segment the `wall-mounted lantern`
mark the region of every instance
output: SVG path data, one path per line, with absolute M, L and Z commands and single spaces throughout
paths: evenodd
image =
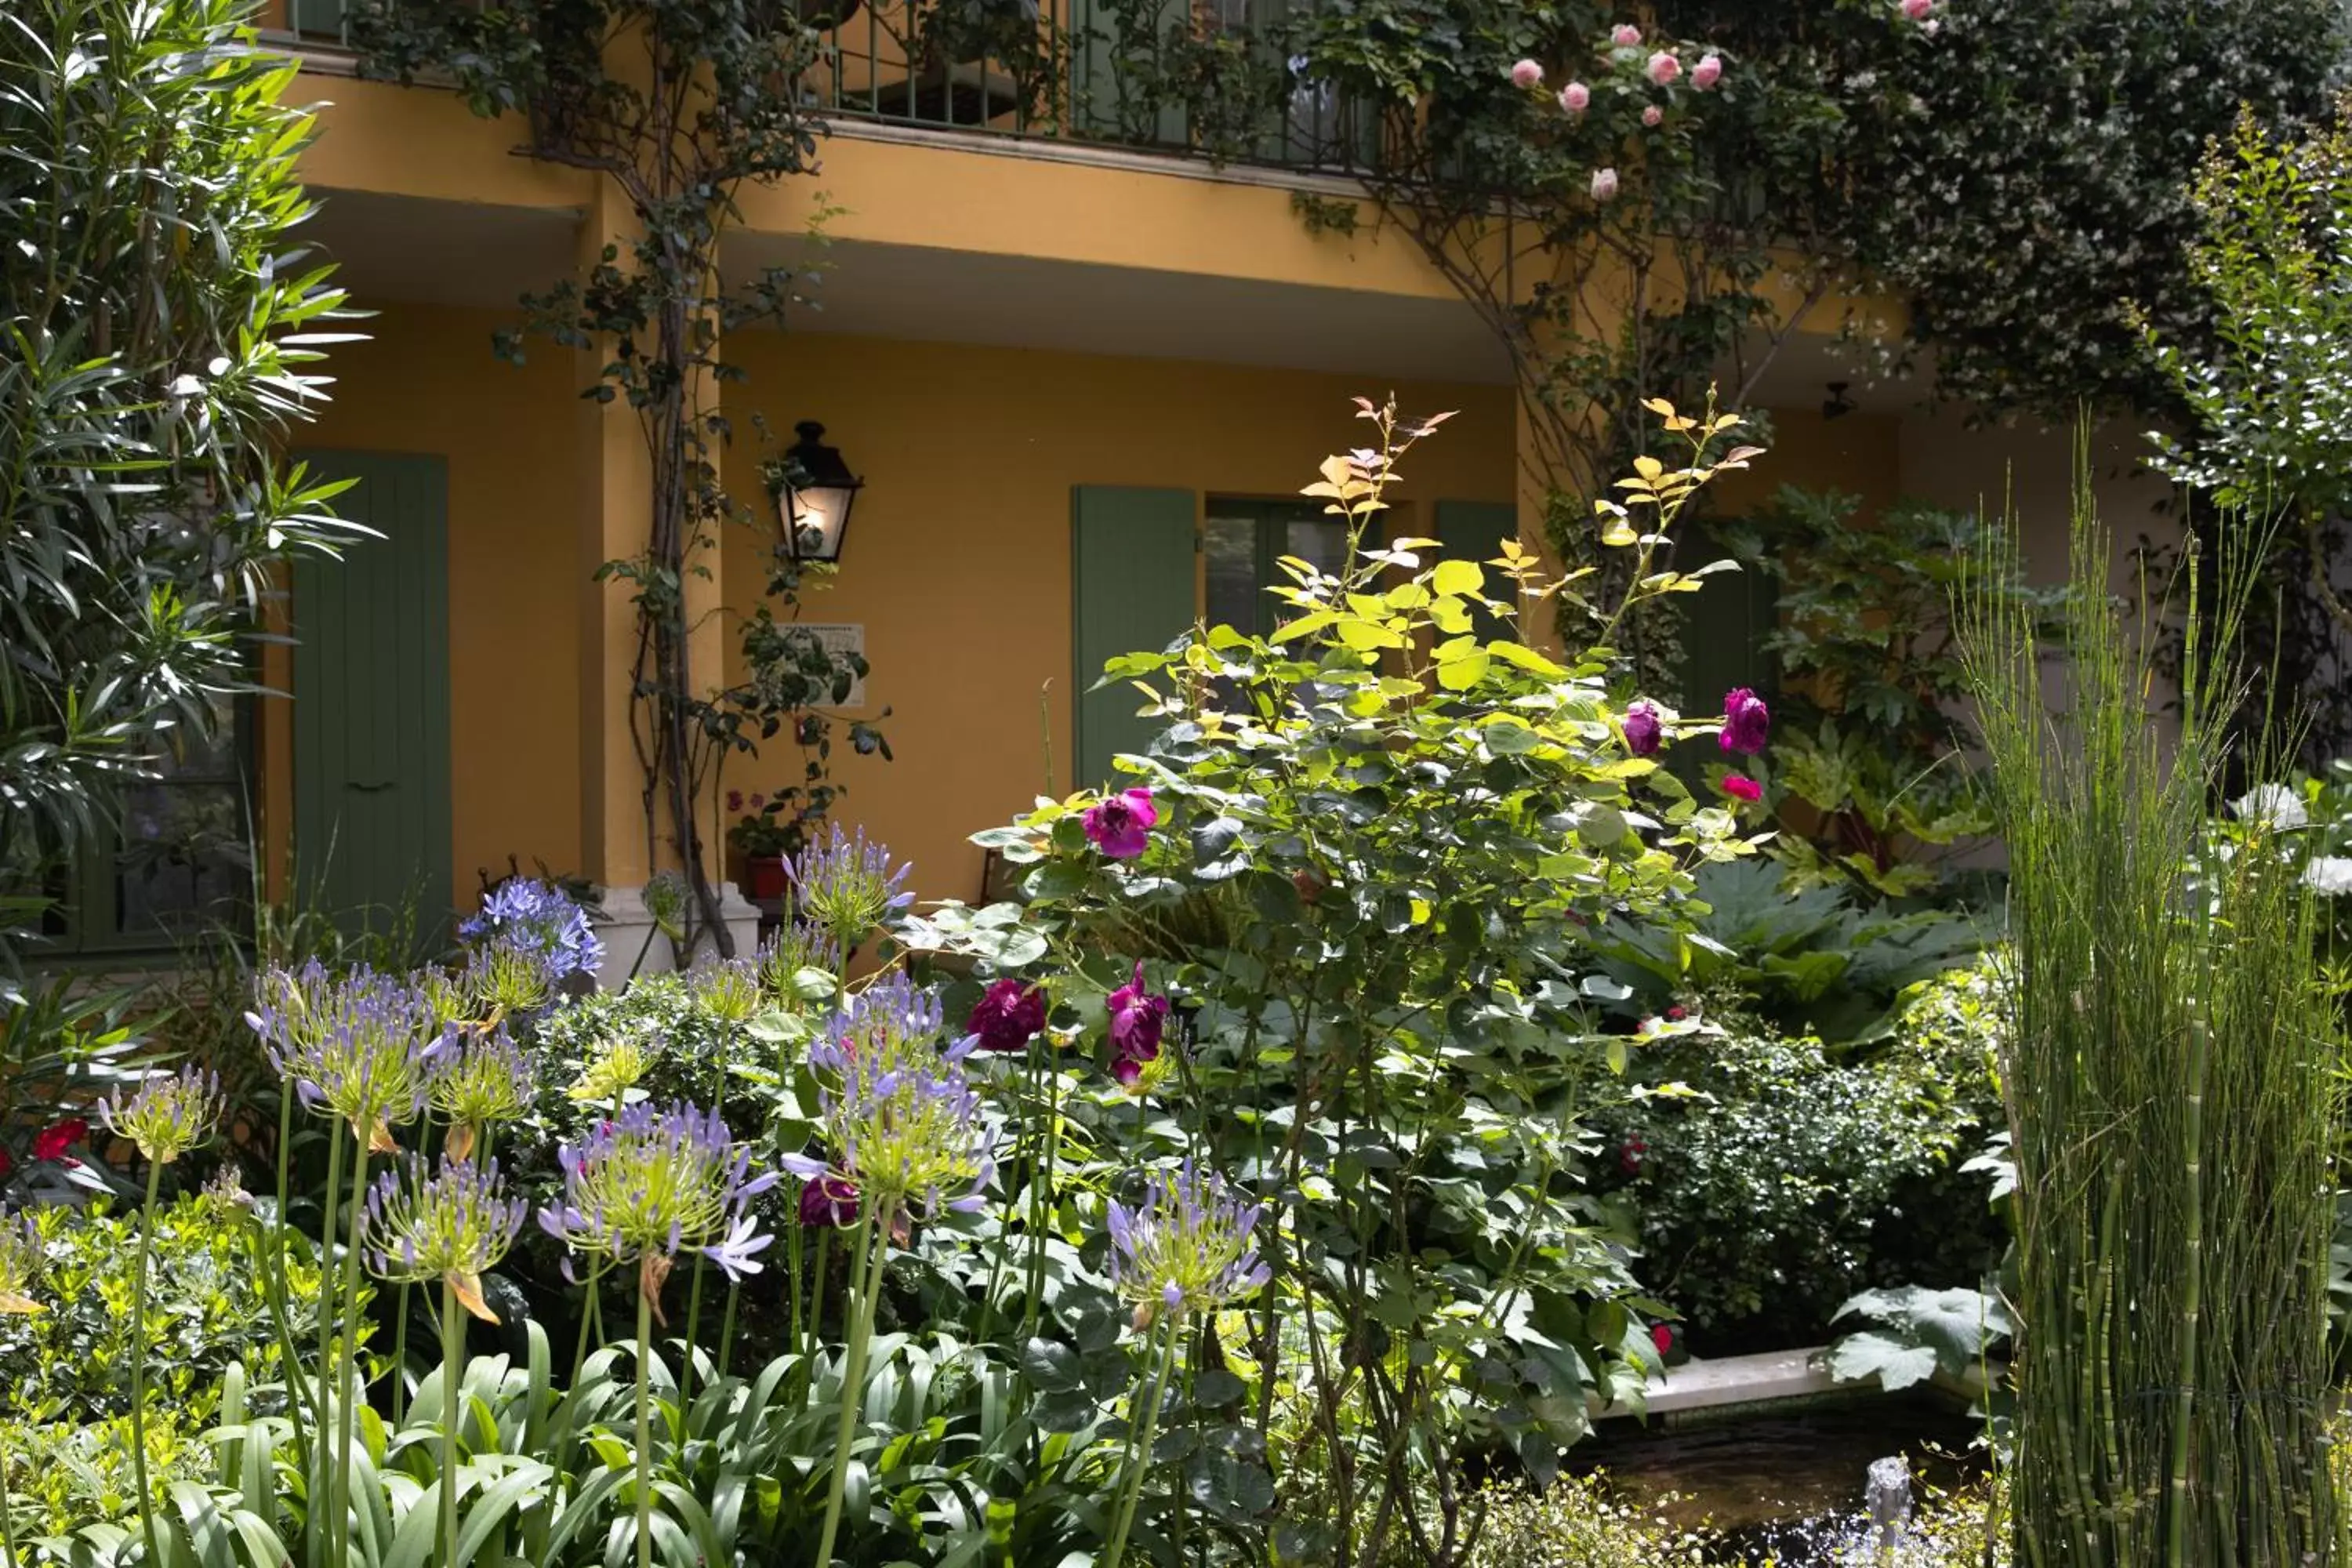
M 794 426 L 800 439 L 784 453 L 782 480 L 778 496 L 779 520 L 788 551 L 796 561 L 838 563 L 855 500 L 865 481 L 852 473 L 836 447 L 823 444 L 824 426 L 816 421 L 802 421 Z

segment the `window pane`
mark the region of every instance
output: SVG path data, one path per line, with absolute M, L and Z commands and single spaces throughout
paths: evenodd
M 235 700 L 226 695 L 213 698 L 215 718 L 209 739 L 185 731 L 174 737 L 177 742 L 157 769 L 163 777 L 230 782 L 241 775 L 241 757 Z
M 1291 518 L 1285 525 L 1284 543 L 1278 553 L 1304 559 L 1327 574 L 1338 575 L 1346 563 L 1347 540 L 1345 521 L 1329 517 Z
M 1212 514 L 1205 520 L 1203 547 L 1205 561 L 1205 618 L 1208 626 L 1227 625 L 1248 634 L 1259 629 L 1266 603 L 1257 578 L 1256 520 L 1249 517 L 1222 517 Z
M 155 782 L 134 787 L 125 798 L 122 838 L 111 875 L 119 937 L 132 942 L 192 936 L 219 923 L 242 928 L 245 907 L 250 895 L 250 861 L 243 829 L 242 795 L 236 785 Z

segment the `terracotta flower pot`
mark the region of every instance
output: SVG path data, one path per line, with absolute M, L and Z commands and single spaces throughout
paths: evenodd
M 755 900 L 773 900 L 782 898 L 788 886 L 788 879 L 784 861 L 780 856 L 752 857 L 747 861 L 747 871 L 750 886 L 750 897 Z

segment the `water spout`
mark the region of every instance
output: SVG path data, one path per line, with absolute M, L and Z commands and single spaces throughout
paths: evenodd
M 1865 1489 L 1865 1508 L 1876 1562 L 1883 1564 L 1893 1563 L 1906 1532 L 1911 1511 L 1910 1473 L 1906 1458 L 1896 1456 L 1877 1459 L 1868 1466 Z

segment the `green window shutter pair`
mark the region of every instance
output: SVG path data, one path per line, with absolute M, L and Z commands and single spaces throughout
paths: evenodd
M 1081 485 L 1074 489 L 1072 540 L 1075 750 L 1073 783 L 1078 788 L 1094 788 L 1111 779 L 1114 754 L 1145 752 L 1158 726 L 1137 713 L 1140 696 L 1125 682 L 1097 688 L 1106 661 L 1125 653 L 1163 648 L 1193 625 L 1196 613 L 1195 541 L 1199 501 L 1191 490 Z
M 1746 687 L 1769 695 L 1777 683 L 1777 669 L 1764 645 L 1778 623 L 1778 593 L 1771 580 L 1759 572 L 1743 570 L 1709 574 L 1699 591 L 1683 596 L 1683 677 L 1680 710 L 1696 715 L 1719 711 L 1724 694 L 1734 688 Z M 1675 552 L 1677 570 L 1692 570 L 1727 555 L 1705 522 L 1688 527 Z

